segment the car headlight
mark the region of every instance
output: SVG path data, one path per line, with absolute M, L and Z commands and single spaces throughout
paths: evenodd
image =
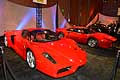
M 46 52 L 45 51 L 42 55 L 46 58 L 51 62 L 54 64 L 56 64 L 56 61 Z

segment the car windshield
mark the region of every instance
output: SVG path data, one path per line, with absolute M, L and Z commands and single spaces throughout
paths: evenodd
M 30 36 L 30 37 L 33 42 L 46 42 L 59 40 L 59 39 L 55 32 L 48 30 L 33 30 L 35 31 L 31 31 Z
M 90 33 L 89 29 L 79 28 L 74 28 L 73 31 L 81 34 L 86 34 Z

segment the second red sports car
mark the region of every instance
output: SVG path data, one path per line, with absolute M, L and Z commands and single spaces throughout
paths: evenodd
M 73 40 L 65 38 L 61 39 L 58 38 L 55 32 L 51 31 L 47 29 L 37 28 L 31 28 L 33 29 L 17 30 L 5 32 L 5 45 L 14 49 L 18 55 L 22 57 L 27 62 L 29 67 L 33 69 L 35 68 L 44 73 L 55 78 L 62 77 L 71 74 L 77 70 L 77 68 L 86 64 L 86 52 L 84 50 L 77 46 L 76 42 L 73 41 Z
M 112 47 L 112 45 L 117 39 L 116 38 L 104 33 L 96 32 L 92 31 L 87 28 L 79 27 L 76 27 L 72 28 L 58 28 L 56 31 L 59 37 L 65 37 L 70 38 L 76 41 L 77 42 L 83 43 L 86 44 L 91 47 L 95 47 L 108 48 Z

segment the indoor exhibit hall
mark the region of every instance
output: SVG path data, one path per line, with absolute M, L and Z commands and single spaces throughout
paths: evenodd
M 120 78 L 120 20 L 120 0 L 0 0 L 0 80 L 119 80 Z

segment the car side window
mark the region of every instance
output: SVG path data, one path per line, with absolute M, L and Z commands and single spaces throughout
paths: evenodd
M 30 32 L 27 30 L 23 30 L 22 33 L 22 37 L 25 39 L 29 40 L 30 36 Z
M 84 33 L 86 34 L 90 34 L 91 33 L 89 29 L 84 29 Z
M 84 31 L 85 30 L 81 29 L 76 28 L 75 30 L 74 28 L 74 32 L 80 33 L 84 33 Z
M 69 31 L 73 32 L 75 30 L 71 28 L 66 30 Z

